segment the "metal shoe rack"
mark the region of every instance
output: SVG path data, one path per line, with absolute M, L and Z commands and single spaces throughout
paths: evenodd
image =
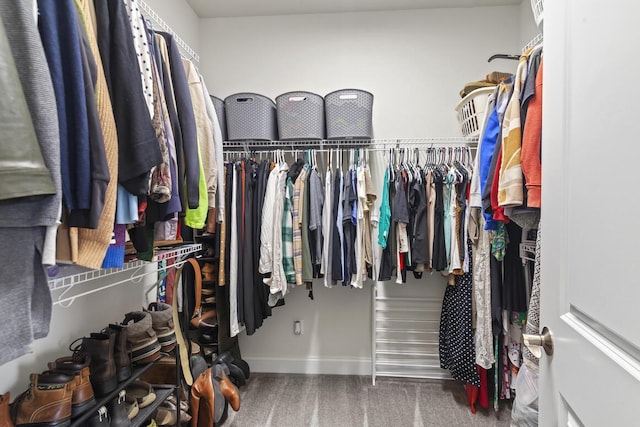
M 372 381 L 374 386 L 377 377 L 396 377 L 442 379 L 450 379 L 448 372 L 440 368 L 438 351 L 439 341 L 438 333 L 442 303 L 441 299 L 435 298 L 392 297 L 383 295 L 379 288 L 379 284 L 372 286 Z

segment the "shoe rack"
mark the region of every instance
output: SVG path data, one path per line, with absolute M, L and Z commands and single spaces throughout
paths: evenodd
M 163 358 L 170 355 L 164 352 L 159 359 L 153 362 L 133 368 L 132 374 L 127 380 L 120 382 L 114 390 L 106 395 L 96 399 L 96 403 L 91 408 L 87 410 L 80 416 L 71 422 L 70 427 L 78 427 L 85 426 L 87 422 L 102 406 L 106 406 L 111 401 L 118 398 L 119 393 L 142 375 L 154 365 Z M 180 426 L 180 385 L 178 379 L 175 385 L 158 385 L 152 384 L 156 397 L 154 401 L 148 406 L 139 410 L 138 414 L 131 420 L 131 427 L 140 427 L 153 413 L 171 394 L 175 394 L 178 409 L 176 426 Z M 176 378 L 180 378 L 180 359 L 177 344 L 175 348 L 171 353 L 175 354 L 176 364 Z

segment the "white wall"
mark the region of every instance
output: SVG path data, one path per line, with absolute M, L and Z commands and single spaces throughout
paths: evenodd
M 487 59 L 494 53 L 520 52 L 520 5 L 499 7 L 259 17 L 204 19 L 200 21 L 201 71 L 212 94 L 223 98 L 233 93 L 247 91 L 260 93 L 273 98 L 287 91 L 304 90 L 324 94 L 339 88 L 361 88 L 374 93 L 374 131 L 377 138 L 452 136 L 461 135 L 453 109 L 460 99 L 458 92 L 466 82 L 483 79 L 488 72 L 495 70 L 512 71 L 512 64 L 488 64 Z M 272 317 L 251 337 L 241 336 L 242 353 L 252 364 L 253 370 L 289 372 L 325 372 L 366 374 L 370 372 L 371 342 L 371 283 L 362 290 L 341 288 L 327 289 L 315 283 L 315 301 L 309 301 L 305 289 L 295 289 L 286 299 L 286 306 L 275 309 Z M 410 280 L 401 290 L 405 295 L 442 298 L 445 283 L 437 274 L 421 281 Z M 293 320 L 303 320 L 303 336 L 293 336 Z M 400 289 L 394 284 L 384 285 L 386 294 Z
M 541 32 L 541 29 L 536 26 L 530 0 L 523 0 L 520 6 L 520 44 L 522 48 L 529 43 L 537 34 Z
M 203 19 L 200 24 L 201 69 L 210 91 L 217 96 L 224 97 L 236 92 L 253 91 L 273 98 L 290 90 L 306 90 L 324 95 L 332 90 L 344 88 L 361 88 L 374 93 L 374 131 L 377 138 L 444 136 L 455 136 L 460 134 L 453 109 L 460 99 L 458 93 L 466 82 L 482 79 L 489 72 L 495 69 L 495 64 L 488 64 L 486 59 L 494 53 L 518 52 L 520 48 L 519 6 L 447 9 L 237 18 Z
M 199 27 L 199 18 L 188 3 L 184 0 L 144 0 L 190 47 L 200 54 L 200 40 L 198 31 Z

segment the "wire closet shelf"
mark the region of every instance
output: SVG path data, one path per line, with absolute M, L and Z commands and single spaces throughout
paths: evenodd
M 138 3 L 143 14 L 149 20 L 153 21 L 154 27 L 172 35 L 179 48 L 189 57 L 199 64 L 199 55 L 166 23 L 144 0 L 143 0 L 138 0 Z
M 159 249 L 150 261 L 135 260 L 124 264 L 122 268 L 109 268 L 85 271 L 53 278 L 48 281 L 49 288 L 53 294 L 53 304 L 59 305 L 72 304 L 76 298 L 92 294 L 127 282 L 139 280 L 146 276 L 151 275 L 169 268 L 176 268 L 181 266 L 187 257 L 194 253 L 200 252 L 203 248 L 202 244 L 186 244 L 170 249 Z M 97 280 L 115 276 L 130 272 L 124 279 L 95 287 L 88 287 L 70 295 L 72 288 Z M 164 267 L 157 264 L 164 260 L 174 260 L 173 264 Z M 151 266 L 155 268 L 147 268 Z
M 419 148 L 440 147 L 462 145 L 473 148 L 477 147 L 478 137 L 430 137 L 428 138 L 407 138 L 385 139 L 357 140 L 312 140 L 278 141 L 225 141 L 223 144 L 223 150 L 228 151 L 236 151 L 255 152 L 272 151 L 277 149 L 288 150 L 303 150 L 307 149 L 321 151 L 339 149 L 365 148 L 373 151 L 380 150 L 387 150 L 393 148 Z

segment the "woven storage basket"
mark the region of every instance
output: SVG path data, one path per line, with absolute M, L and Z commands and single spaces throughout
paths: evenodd
M 276 98 L 278 129 L 280 140 L 321 140 L 325 138 L 324 99 L 319 95 L 308 92 L 296 91 L 298 92 L 290 92 L 280 95 Z
M 214 96 L 210 96 L 213 103 L 218 119 L 222 134 L 223 140 L 226 141 L 228 140 L 226 118 L 224 102 L 223 100 Z
M 329 93 L 325 97 L 325 109 L 327 133 L 327 139 L 373 139 L 372 118 L 373 94 L 362 90 L 352 89 L 344 89 Z
M 488 98 L 490 94 L 494 92 L 495 87 L 488 87 L 474 90 L 462 99 L 455 108 L 463 136 L 468 137 L 475 137 L 479 136 L 480 130 L 483 124 L 484 116 L 486 112 Z
M 238 93 L 229 96 L 224 100 L 228 138 L 229 141 L 246 140 L 277 140 L 276 108 L 275 104 L 272 100 L 265 96 L 253 93 Z

